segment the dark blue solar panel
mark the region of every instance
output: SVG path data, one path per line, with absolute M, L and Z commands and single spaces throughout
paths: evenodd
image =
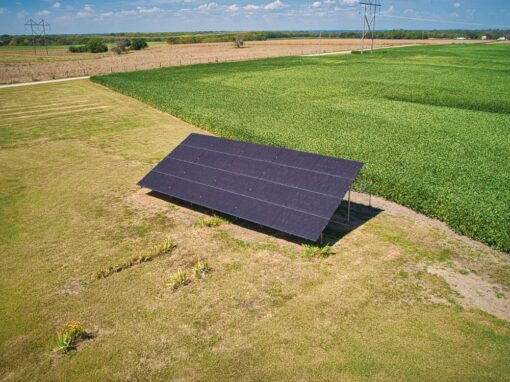
M 223 170 L 212 168 L 205 168 L 200 165 L 171 158 L 167 158 L 155 167 L 153 171 L 163 174 L 171 174 L 188 180 L 253 198 L 266 201 L 275 204 L 317 215 L 324 217 L 328 217 L 330 210 L 338 205 L 338 196 L 334 197 L 305 190 L 240 173 L 235 173 L 227 170 Z
M 230 140 L 209 136 L 197 134 L 192 134 L 183 141 L 182 145 L 185 145 L 209 149 L 215 151 L 228 154 L 237 155 L 253 159 L 272 161 L 282 149 L 276 147 L 252 144 L 250 143 Z
M 363 165 L 358 162 L 267 146 L 229 140 L 198 134 L 191 134 L 138 183 L 143 187 L 224 213 L 310 240 L 317 240 Z

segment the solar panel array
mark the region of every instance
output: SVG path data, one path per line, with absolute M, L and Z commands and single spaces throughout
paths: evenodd
M 318 239 L 364 164 L 358 162 L 274 147 L 230 140 L 199 134 L 191 134 L 140 181 L 139 185 L 157 192 L 306 239 L 314 241 Z

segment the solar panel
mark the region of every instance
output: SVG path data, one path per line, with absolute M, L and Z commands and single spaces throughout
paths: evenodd
M 359 162 L 280 148 L 231 140 L 198 134 L 191 134 L 138 183 L 142 187 L 223 213 L 309 240 L 317 241 L 364 164 Z

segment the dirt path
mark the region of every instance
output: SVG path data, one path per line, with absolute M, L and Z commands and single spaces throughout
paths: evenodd
M 83 77 L 76 77 L 60 79 L 52 80 L 38 81 L 21 83 L 9 84 L 0 85 L 0 89 L 5 88 L 11 88 L 23 86 L 28 86 L 42 84 L 46 84 L 70 81 L 88 79 L 91 77 L 89 76 L 85 76 Z
M 371 195 L 371 206 L 382 210 L 389 214 L 398 217 L 407 217 L 419 222 L 424 223 L 458 239 L 468 244 L 491 251 L 496 251 L 489 246 L 483 243 L 474 240 L 466 236 L 461 235 L 452 230 L 447 224 L 435 219 L 426 216 L 414 211 L 411 209 L 377 196 Z M 358 204 L 368 206 L 369 195 L 361 193 L 353 192 L 351 194 L 351 201 Z

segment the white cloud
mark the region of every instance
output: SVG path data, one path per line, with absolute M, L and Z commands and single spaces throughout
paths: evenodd
M 88 18 L 94 16 L 94 14 L 93 5 L 89 4 L 85 4 L 82 10 L 81 10 L 76 13 L 76 17 L 79 18 Z
M 279 0 L 275 0 L 275 1 L 269 3 L 265 5 L 258 6 L 258 5 L 249 4 L 243 7 L 243 9 L 250 12 L 260 10 L 274 10 L 281 9 L 286 7 L 288 6 Z
M 59 9 L 61 7 L 61 3 L 57 1 L 58 2 L 53 3 L 52 7 L 55 9 Z
M 317 8 L 321 7 L 321 3 L 322 5 L 321 1 L 317 1 L 313 3 L 312 6 L 312 7 Z
M 235 12 L 239 11 L 240 7 L 236 5 L 238 4 L 233 4 L 227 7 L 227 9 L 228 12 Z
M 218 4 L 214 2 L 210 2 L 210 3 L 201 4 L 197 9 L 200 11 L 210 11 L 218 7 Z
M 336 3 L 336 1 L 334 0 L 324 0 L 323 4 L 324 2 L 324 4 L 330 6 L 328 5 L 332 5 Z
M 6 14 L 7 13 L 7 9 L 5 8 L 0 8 L 0 16 L 2 14 Z
M 164 10 L 158 7 L 155 7 L 147 8 L 139 6 L 137 9 L 140 14 L 151 14 L 160 13 L 164 12 Z
M 266 10 L 273 10 L 280 9 L 286 7 L 285 3 L 284 5 L 280 0 L 276 0 L 272 2 L 265 5 L 264 8 Z
M 461 7 L 461 3 L 459 2 L 454 2 L 453 5 L 454 8 L 459 8 Z
M 359 0 L 341 0 L 342 3 L 345 4 L 351 5 L 358 4 Z
M 46 17 L 52 14 L 51 13 L 51 12 L 47 10 L 43 10 L 37 13 L 37 15 L 41 17 Z

